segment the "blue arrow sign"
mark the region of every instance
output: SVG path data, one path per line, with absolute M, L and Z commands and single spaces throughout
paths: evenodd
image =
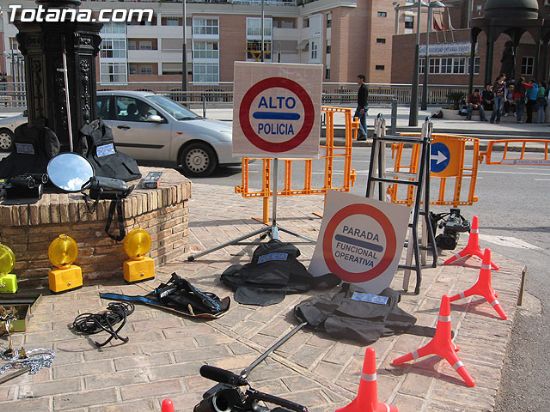
M 437 143 L 431 145 L 431 171 L 435 173 L 441 173 L 449 166 L 451 158 L 449 148 L 443 143 Z

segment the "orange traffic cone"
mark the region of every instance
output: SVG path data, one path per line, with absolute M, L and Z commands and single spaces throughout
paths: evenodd
M 376 364 L 376 357 L 375 350 L 371 348 L 367 348 L 366 351 L 362 374 L 357 396 L 352 402 L 343 408 L 337 409 L 336 412 L 398 412 L 398 407 L 378 402 Z
M 165 399 L 162 401 L 161 412 L 173 412 L 175 411 L 173 403 L 170 399 Z
M 467 246 L 461 251 L 445 261 L 443 265 L 448 265 L 453 263 L 459 260 L 466 259 L 472 256 L 476 256 L 483 260 L 483 255 L 481 249 L 479 245 L 479 228 L 478 217 L 474 216 L 472 220 L 472 225 L 469 237 Z M 492 270 L 499 270 L 499 267 L 495 263 L 491 262 Z
M 391 364 L 396 366 L 412 360 L 416 360 L 431 354 L 439 356 L 446 359 L 449 363 L 458 373 L 462 378 L 468 387 L 475 387 L 475 382 L 467 371 L 465 367 L 456 354 L 458 348 L 452 341 L 452 332 L 450 302 L 449 297 L 444 295 L 441 302 L 435 335 L 431 341 L 426 345 L 415 351 L 395 359 Z
M 475 295 L 484 297 L 486 301 L 492 305 L 503 320 L 507 320 L 507 316 L 498 301 L 496 293 L 492 287 L 491 256 L 491 249 L 485 249 L 480 273 L 477 282 L 470 288 L 465 291 L 451 297 L 450 300 L 451 302 L 471 296 Z

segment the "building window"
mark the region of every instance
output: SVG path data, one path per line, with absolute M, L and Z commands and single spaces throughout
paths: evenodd
M 157 48 L 156 39 L 128 39 L 128 50 L 157 50 Z
M 330 68 L 326 68 L 325 71 L 325 78 L 326 80 L 330 80 Z
M 480 72 L 480 59 L 479 57 L 475 57 L 474 62 L 474 74 L 479 74 Z M 470 60 L 468 57 L 468 63 L 467 72 L 469 75 L 470 65 Z
M 253 37 L 261 38 L 261 18 L 256 18 L 249 17 L 247 20 L 247 38 L 255 38 Z M 264 37 L 272 37 L 272 28 L 273 22 L 272 18 L 264 18 Z
M 162 74 L 165 75 L 169 75 L 182 74 L 182 63 L 163 63 L 162 66 Z
M 129 74 L 133 75 L 140 74 L 147 75 L 156 74 L 156 69 L 155 71 L 153 67 L 154 63 L 130 63 L 129 66 Z
M 326 48 L 326 54 L 330 54 L 331 52 L 331 45 L 327 45 Z
M 309 18 L 304 18 L 303 21 L 303 27 L 305 28 L 309 28 L 310 26 Z
M 218 42 L 216 41 L 197 41 L 196 39 L 193 43 L 193 59 L 218 59 L 219 55 Z
M 387 12 L 383 11 L 378 11 L 377 14 L 378 17 L 387 17 Z
M 217 84 L 219 81 L 219 65 L 216 63 L 211 63 L 193 62 L 193 83 L 202 83 Z
M 465 74 L 466 72 L 466 58 L 462 57 L 460 58 L 454 58 L 453 61 L 453 73 L 456 74 Z
M 100 79 L 102 84 L 108 84 L 106 83 L 115 84 L 127 84 L 127 63 L 106 63 L 102 62 L 100 65 Z
M 380 71 L 381 71 L 385 70 L 385 66 L 383 65 L 376 65 L 375 68 L 375 70 Z
M 425 72 L 425 64 L 426 60 L 425 58 L 421 58 L 419 61 L 419 74 L 424 74 Z
M 332 14 L 330 13 L 329 12 L 326 16 L 326 26 L 327 28 L 331 28 L 332 24 Z
M 376 41 L 379 44 L 386 44 L 386 39 L 384 38 L 377 38 Z
M 257 62 L 261 61 L 261 40 L 247 40 L 247 61 L 255 61 Z M 272 57 L 271 52 L 271 48 L 272 46 L 271 41 L 264 41 L 264 61 L 271 61 Z
M 534 71 L 534 57 L 524 57 L 522 58 L 521 67 L 521 74 L 524 75 L 533 75 Z
M 107 23 L 104 23 L 102 28 L 101 30 L 101 34 L 125 34 L 126 32 L 126 24 L 111 22 Z
M 161 25 L 164 26 L 182 26 L 183 21 L 183 17 L 171 16 L 161 17 Z
M 451 58 L 442 58 L 440 59 L 433 59 L 439 62 L 434 64 L 439 65 L 440 65 L 440 71 L 437 73 L 445 74 L 449 74 L 453 73 L 453 59 Z M 431 69 L 429 73 L 432 73 Z
M 218 36 L 219 34 L 218 19 L 204 18 L 193 18 L 193 35 L 205 35 Z
M 296 29 L 297 26 L 296 19 L 294 18 L 274 17 L 276 18 L 273 18 L 273 27 L 277 28 L 286 29 Z
M 429 65 L 429 73 L 432 74 L 439 74 L 440 72 L 440 59 L 438 58 L 430 58 Z
M 100 54 L 101 58 L 119 58 L 126 59 L 127 45 L 125 39 L 103 39 L 101 46 L 101 52 Z
M 311 60 L 316 60 L 318 57 L 318 46 L 316 42 L 312 41 L 311 44 Z
M 414 16 L 405 16 L 404 24 L 406 29 L 414 29 Z

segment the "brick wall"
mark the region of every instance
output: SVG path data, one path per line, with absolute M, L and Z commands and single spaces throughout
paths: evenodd
M 77 241 L 79 249 L 79 256 L 76 264 L 82 267 L 84 278 L 89 279 L 109 277 L 122 277 L 122 264 L 127 258 L 122 249 L 122 243 L 111 240 L 104 231 L 108 213 L 109 201 L 101 201 L 94 214 L 88 213 L 81 195 L 73 194 L 45 194 L 39 203 L 28 205 L 0 205 L 0 241 L 13 249 L 17 260 L 15 274 L 22 278 L 46 277 L 51 268 L 47 254 L 49 243 L 60 234 L 67 234 Z M 159 266 L 185 253 L 188 246 L 188 203 L 191 193 L 191 182 L 173 169 L 160 169 L 164 172 L 159 189 L 153 190 L 135 190 L 124 202 L 124 225 L 127 231 L 140 227 L 148 231 L 152 238 L 152 247 L 150 255 Z M 143 176 L 151 169 L 141 167 Z

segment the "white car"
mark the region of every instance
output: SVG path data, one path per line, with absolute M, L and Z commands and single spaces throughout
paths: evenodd
M 191 177 L 204 177 L 210 175 L 219 165 L 236 165 L 241 163 L 241 158 L 232 156 L 232 127 L 230 123 L 206 119 L 201 117 L 165 96 L 149 92 L 121 91 L 102 91 L 97 93 L 97 116 L 105 121 L 112 129 L 116 146 L 121 151 L 139 161 L 166 162 L 180 167 L 185 175 Z M 28 121 L 24 115 L 0 120 L 0 149 L 8 150 L 12 147 L 13 130 L 19 125 Z

